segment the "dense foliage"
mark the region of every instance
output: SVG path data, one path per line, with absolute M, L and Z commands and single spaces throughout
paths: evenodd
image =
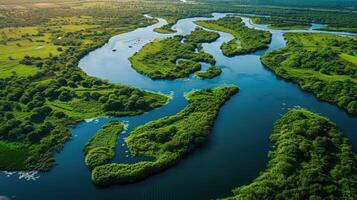
M 205 79 L 213 79 L 215 77 L 219 76 L 222 72 L 222 70 L 218 67 L 213 66 L 209 67 L 206 71 L 201 72 L 200 70 L 200 72 L 196 72 L 195 75 L 200 78 Z
M 194 31 L 184 37 L 184 42 L 191 43 L 197 45 L 201 43 L 209 43 L 215 41 L 219 38 L 219 34 L 215 32 L 203 30 L 202 28 L 196 28 Z
M 319 99 L 333 103 L 353 114 L 357 114 L 357 56 L 353 53 L 357 51 L 357 39 L 354 37 L 347 37 L 328 34 L 298 33 L 286 33 L 285 36 L 289 43 L 286 48 L 268 52 L 262 57 L 262 62 L 270 69 L 280 77 L 284 78 L 299 84 L 303 90 L 310 91 L 314 93 Z
M 137 128 L 130 133 L 126 141 L 129 149 L 134 155 L 151 157 L 156 159 L 152 161 L 139 162 L 134 164 L 114 163 L 100 166 L 95 168 L 92 173 L 92 179 L 95 184 L 100 185 L 107 185 L 119 183 L 127 183 L 134 182 L 161 171 L 176 163 L 187 154 L 205 142 L 209 136 L 216 117 L 217 117 L 220 107 L 232 96 L 238 92 L 238 87 L 227 87 L 195 91 L 185 95 L 189 103 L 182 111 L 174 115 L 155 120 Z
M 343 136 L 332 122 L 325 118 L 318 115 L 302 109 L 291 110 L 275 123 L 274 129 L 270 137 L 274 149 L 269 154 L 269 162 L 266 170 L 260 173 L 259 177 L 249 184 L 238 188 L 234 190 L 234 196 L 226 199 L 263 200 L 283 200 L 287 199 L 291 200 L 308 199 L 357 199 L 357 156 L 353 152 L 348 140 Z
M 12 161 L 18 158 L 12 156 L 18 149 L 19 148 L 11 148 L 15 145 L 2 145 L 6 143 L 0 143 L 2 157 L 10 162 L 1 162 L 1 168 L 9 170 L 19 169 L 48 169 L 52 162 L 52 150 L 60 150 L 64 142 L 70 137 L 66 126 L 76 121 L 91 117 L 107 115 L 131 115 L 140 114 L 162 105 L 166 103 L 167 97 L 157 94 L 146 92 L 126 86 L 109 84 L 100 80 L 88 77 L 76 68 L 71 67 L 64 71 L 40 72 L 35 75 L 24 78 L 14 76 L 0 80 L 0 86 L 1 90 L 0 97 L 1 104 L 0 109 L 0 134 L 1 140 L 10 143 L 20 143 L 26 146 L 29 152 L 28 157 L 23 164 L 15 168 L 8 164 Z M 19 149 L 21 153 L 24 149 Z
M 102 127 L 85 145 L 83 149 L 85 156 L 85 162 L 86 166 L 90 169 L 94 169 L 95 167 L 109 163 L 112 159 L 114 157 L 116 144 L 118 135 L 124 130 L 124 125 L 117 121 L 112 121 Z
M 160 40 L 156 40 L 147 44 L 138 52 L 128 59 L 132 62 L 132 67 L 137 71 L 148 76 L 153 79 L 174 79 L 187 77 L 194 72 L 200 70 L 201 66 L 200 62 L 206 62 L 212 64 L 216 63 L 212 55 L 199 51 L 202 43 L 215 41 L 220 36 L 216 33 L 203 30 L 203 29 L 198 28 L 186 36 L 176 36 Z
M 113 35 L 155 22 L 140 15 L 140 18 L 134 18 L 128 22 L 122 21 L 117 18 L 100 18 L 82 17 L 74 18 L 60 17 L 52 19 L 38 27 L 15 27 L 0 29 L 1 50 L 0 59 L 0 150 L 0 170 L 47 170 L 54 164 L 53 151 L 59 151 L 70 137 L 67 126 L 83 119 L 99 116 L 110 115 L 122 116 L 140 114 L 165 104 L 168 98 L 162 95 L 152 93 L 117 84 L 110 84 L 105 81 L 85 75 L 78 66 L 79 59 L 88 53 L 104 44 Z M 107 23 L 112 23 L 112 28 L 106 28 Z M 117 29 L 118 25 L 123 27 Z
M 86 75 L 77 67 L 79 59 L 91 51 L 101 46 L 113 35 L 129 31 L 141 26 L 147 26 L 156 20 L 144 18 L 143 14 L 166 18 L 169 23 L 167 29 L 179 19 L 188 17 L 209 16 L 213 12 L 236 12 L 254 14 L 268 15 L 280 18 L 285 18 L 298 23 L 321 23 L 330 25 L 325 29 L 336 30 L 355 31 L 357 26 L 357 13 L 350 10 L 326 10 L 287 8 L 239 5 L 235 2 L 229 3 L 221 1 L 217 1 L 211 4 L 187 4 L 176 1 L 166 2 L 134 0 L 130 1 L 122 1 L 110 0 L 106 1 L 56 0 L 0 0 L 0 161 L 0 169 L 11 170 L 48 169 L 53 164 L 52 151 L 61 149 L 65 141 L 70 138 L 66 125 L 85 118 L 89 118 L 101 115 L 128 115 L 139 114 L 164 104 L 168 98 L 162 96 L 119 85 L 110 84 L 106 82 Z M 339 88 L 338 94 L 355 92 L 355 82 L 344 81 L 342 87 L 340 82 L 336 82 L 333 91 Z M 340 96 L 339 103 L 342 107 L 348 107 L 353 113 L 357 103 L 348 96 Z M 356 59 L 351 53 L 344 53 L 340 56 L 349 63 Z M 183 65 L 199 69 L 196 63 L 188 61 L 179 61 Z M 352 85 L 351 92 L 345 89 Z M 321 82 L 317 82 L 316 87 L 320 87 Z M 212 57 L 203 57 L 211 61 Z
M 224 55 L 228 56 L 232 56 L 254 52 L 258 50 L 267 48 L 271 40 L 271 34 L 270 32 L 253 29 L 247 27 L 242 21 L 243 20 L 239 17 L 232 16 L 228 16 L 217 20 L 200 21 L 194 22 L 199 25 L 210 29 L 215 30 L 226 32 L 231 34 L 235 37 L 230 41 L 222 44 L 221 49 Z

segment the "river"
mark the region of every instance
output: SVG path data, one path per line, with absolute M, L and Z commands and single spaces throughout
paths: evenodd
M 160 108 L 139 116 L 116 118 L 121 121 L 125 121 L 129 126 L 127 133 L 134 128 L 147 122 L 179 112 L 188 102 L 183 98 L 183 94 L 194 89 L 211 88 L 228 84 L 233 84 L 239 86 L 241 90 L 223 106 L 214 126 L 211 137 L 204 147 L 195 151 L 175 166 L 159 174 L 137 183 L 128 185 L 118 185 L 107 188 L 98 188 L 93 185 L 90 179 L 90 172 L 84 164 L 84 157 L 82 151 L 83 146 L 95 133 L 102 126 L 114 118 L 100 118 L 81 123 L 76 127 L 71 129 L 74 138 L 65 144 L 64 150 L 54 156 L 58 164 L 50 171 L 46 173 L 38 173 L 39 179 L 28 181 L 20 179 L 18 173 L 7 176 L 0 171 L 0 194 L 16 199 L 139 199 L 180 200 L 185 199 L 206 200 L 231 195 L 231 190 L 240 185 L 249 183 L 264 169 L 267 162 L 267 155 L 271 145 L 268 138 L 275 120 L 291 108 L 302 107 L 323 115 L 333 120 L 349 139 L 356 152 L 357 142 L 357 118 L 352 118 L 344 111 L 331 104 L 317 100 L 312 94 L 304 92 L 296 85 L 280 79 L 262 65 L 259 58 L 266 50 L 230 58 L 224 56 L 219 48 L 221 44 L 233 38 L 230 34 L 219 32 L 220 38 L 215 42 L 203 45 L 204 51 L 213 55 L 222 71 L 221 75 L 211 80 L 201 80 L 194 77 L 172 81 L 154 81 L 138 73 L 131 68 L 128 58 L 141 49 L 143 45 L 155 39 L 169 37 L 175 34 L 165 35 L 153 32 L 154 28 L 164 25 L 167 21 L 159 19 L 158 23 L 150 26 L 112 37 L 104 46 L 91 52 L 81 60 L 79 65 L 86 73 L 112 82 L 125 84 L 147 90 L 172 94 L 173 98 L 168 104 Z M 268 30 L 272 33 L 272 41 L 268 50 L 284 47 L 286 43 L 283 37 L 283 33 L 288 31 L 269 30 L 267 26 L 252 24 L 248 17 L 242 18 L 247 26 L 254 28 Z M 123 142 L 127 134 L 121 134 L 119 138 L 114 161 L 132 163 L 141 159 L 130 156 Z M 194 30 L 196 26 L 192 21 L 209 18 L 191 18 L 179 20 L 173 27 L 178 33 L 185 35 Z M 218 19 L 226 14 L 213 13 L 214 19 Z M 303 32 L 319 32 L 312 29 Z M 332 34 L 349 34 L 334 32 Z

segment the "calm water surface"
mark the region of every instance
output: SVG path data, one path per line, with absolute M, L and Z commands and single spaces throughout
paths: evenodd
M 145 76 L 139 74 L 131 68 L 128 58 L 141 49 L 143 45 L 155 39 L 169 37 L 173 35 L 165 35 L 153 32 L 154 28 L 166 24 L 165 20 L 160 19 L 157 24 L 113 37 L 102 47 L 90 53 L 80 61 L 81 68 L 90 75 L 102 78 L 112 82 L 125 84 L 147 90 L 173 94 L 173 99 L 165 106 L 140 116 L 117 118 L 129 125 L 127 133 L 136 127 L 150 121 L 179 112 L 187 103 L 183 96 L 185 92 L 195 89 L 209 88 L 231 84 L 239 86 L 241 91 L 223 106 L 218 117 L 207 145 L 193 153 L 174 167 L 138 183 L 101 189 L 94 186 L 90 179 L 90 171 L 85 167 L 82 146 L 92 137 L 99 128 L 114 118 L 103 118 L 81 123 L 76 127 L 71 129 L 74 138 L 66 144 L 64 150 L 55 156 L 58 164 L 49 173 L 39 173 L 40 178 L 35 181 L 18 180 L 18 173 L 8 177 L 0 173 L 0 194 L 16 199 L 143 199 L 181 200 L 186 199 L 204 200 L 227 196 L 231 194 L 231 189 L 251 181 L 264 169 L 267 161 L 267 154 L 271 146 L 268 139 L 274 121 L 293 107 L 303 107 L 332 119 L 342 131 L 348 136 L 356 152 L 357 142 L 357 118 L 349 117 L 345 112 L 330 104 L 319 101 L 311 94 L 301 91 L 297 85 L 279 79 L 271 72 L 262 66 L 259 58 L 265 51 L 230 58 L 223 56 L 219 48 L 222 43 L 233 38 L 230 34 L 219 32 L 221 37 L 215 42 L 203 45 L 205 51 L 213 55 L 217 61 L 217 66 L 223 70 L 222 75 L 211 80 L 199 80 L 192 76 L 186 79 L 171 81 L 154 81 Z M 123 143 L 126 134 L 122 134 L 119 138 L 114 161 L 130 163 L 143 159 L 132 157 Z M 206 18 L 191 18 L 180 20 L 172 27 L 180 34 L 189 34 L 196 26 L 193 21 Z M 275 30 L 270 30 L 274 36 L 268 50 L 284 47 L 283 31 Z M 268 30 L 267 26 L 253 24 L 245 16 L 244 21 L 248 27 Z M 222 17 L 226 14 L 214 13 L 214 19 Z M 310 28 L 309 32 L 317 32 Z

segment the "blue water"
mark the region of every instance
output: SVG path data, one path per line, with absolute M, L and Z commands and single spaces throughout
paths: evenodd
M 217 119 L 210 138 L 206 145 L 192 153 L 174 167 L 138 183 L 127 185 L 119 185 L 106 188 L 97 188 L 91 183 L 89 170 L 85 167 L 82 147 L 95 133 L 102 126 L 114 118 L 103 118 L 87 122 L 80 123 L 77 127 L 71 129 L 74 138 L 66 144 L 64 150 L 55 155 L 58 164 L 49 173 L 39 173 L 40 178 L 35 181 L 19 180 L 16 174 L 9 177 L 0 174 L 0 194 L 16 199 L 148 199 L 173 200 L 190 199 L 212 199 L 226 196 L 231 194 L 231 189 L 251 181 L 264 169 L 267 162 L 267 155 L 271 145 L 268 139 L 274 121 L 293 107 L 303 107 L 332 119 L 350 140 L 355 152 L 357 145 L 357 118 L 353 118 L 335 106 L 324 102 L 318 101 L 312 94 L 304 92 L 296 85 L 277 78 L 274 74 L 262 66 L 259 57 L 266 51 L 260 51 L 247 55 L 238 56 L 230 58 L 223 56 L 219 48 L 222 42 L 232 40 L 232 36 L 226 33 L 219 32 L 221 37 L 215 42 L 203 45 L 205 51 L 213 55 L 222 71 L 222 75 L 210 80 L 201 80 L 191 76 L 186 79 L 171 81 L 154 81 L 135 72 L 127 59 L 144 45 L 154 39 L 172 36 L 153 33 L 153 28 L 162 26 L 166 22 L 160 18 L 157 24 L 113 37 L 107 44 L 89 54 L 80 61 L 80 66 L 87 74 L 109 80 L 111 82 L 126 84 L 146 90 L 167 93 L 173 93 L 173 99 L 166 105 L 143 115 L 131 117 L 116 118 L 129 124 L 127 133 L 136 127 L 150 121 L 179 112 L 187 103 L 183 96 L 187 92 L 194 89 L 209 88 L 230 84 L 238 85 L 242 90 L 223 106 Z M 126 133 L 119 137 L 116 152 L 115 162 L 135 162 L 141 159 L 132 157 L 123 144 Z M 180 34 L 188 34 L 196 27 L 191 21 L 206 18 L 191 18 L 180 20 L 173 28 Z M 268 50 L 284 47 L 283 31 L 275 30 L 270 30 L 274 36 Z M 249 18 L 243 18 L 247 26 L 255 28 L 268 30 L 266 26 L 251 24 Z M 215 12 L 214 19 L 224 16 Z M 113 53 L 112 49 L 118 50 Z

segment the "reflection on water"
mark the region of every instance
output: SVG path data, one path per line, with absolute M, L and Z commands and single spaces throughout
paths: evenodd
M 268 138 L 273 122 L 290 109 L 296 107 L 303 107 L 315 112 L 320 113 L 334 121 L 337 125 L 349 138 L 355 149 L 357 145 L 357 119 L 349 116 L 343 111 L 334 106 L 327 103 L 318 101 L 314 96 L 299 89 L 297 85 L 281 80 L 263 66 L 260 61 L 260 57 L 265 51 L 229 58 L 224 56 L 219 48 L 222 43 L 231 40 L 234 36 L 219 31 L 220 37 L 215 43 L 203 44 L 204 51 L 213 55 L 222 71 L 221 75 L 211 80 L 201 80 L 191 76 L 186 79 L 171 81 L 154 81 L 145 76 L 139 74 L 131 68 L 128 58 L 149 42 L 155 39 L 168 37 L 178 34 L 188 35 L 196 26 L 193 21 L 201 19 L 218 19 L 226 14 L 214 13 L 212 18 L 193 18 L 179 20 L 173 27 L 178 33 L 166 35 L 153 32 L 153 29 L 166 24 L 165 20 L 159 18 L 157 24 L 112 37 L 104 46 L 90 53 L 80 61 L 81 68 L 90 75 L 106 79 L 112 82 L 121 83 L 148 90 L 173 94 L 173 98 L 167 105 L 143 115 L 117 118 L 100 118 L 81 123 L 76 127 L 71 129 L 74 138 L 66 144 L 64 150 L 55 156 L 58 164 L 49 173 L 39 173 L 40 179 L 36 181 L 24 181 L 10 176 L 0 175 L 0 195 L 4 195 L 24 199 L 30 197 L 36 199 L 112 199 L 116 198 L 127 199 L 211 199 L 230 195 L 232 189 L 239 185 L 245 184 L 254 179 L 265 166 L 270 145 Z M 119 136 L 114 162 L 136 162 L 144 158 L 137 158 L 130 155 L 124 144 L 124 139 L 131 130 L 150 121 L 169 115 L 175 114 L 188 104 L 182 94 L 195 89 L 210 88 L 233 83 L 240 87 L 241 91 L 223 106 L 214 127 L 207 145 L 193 153 L 174 167 L 162 173 L 135 184 L 114 186 L 107 188 L 97 188 L 91 183 L 89 170 L 84 166 L 83 146 L 103 125 L 114 119 L 122 121 L 128 124 L 127 131 Z M 272 41 L 268 50 L 278 49 L 286 45 L 282 33 L 291 31 L 270 30 L 264 25 L 253 25 L 248 17 L 243 17 L 243 21 L 247 26 L 259 29 L 268 30 L 272 33 Z M 308 30 L 302 32 L 320 32 L 322 31 Z

